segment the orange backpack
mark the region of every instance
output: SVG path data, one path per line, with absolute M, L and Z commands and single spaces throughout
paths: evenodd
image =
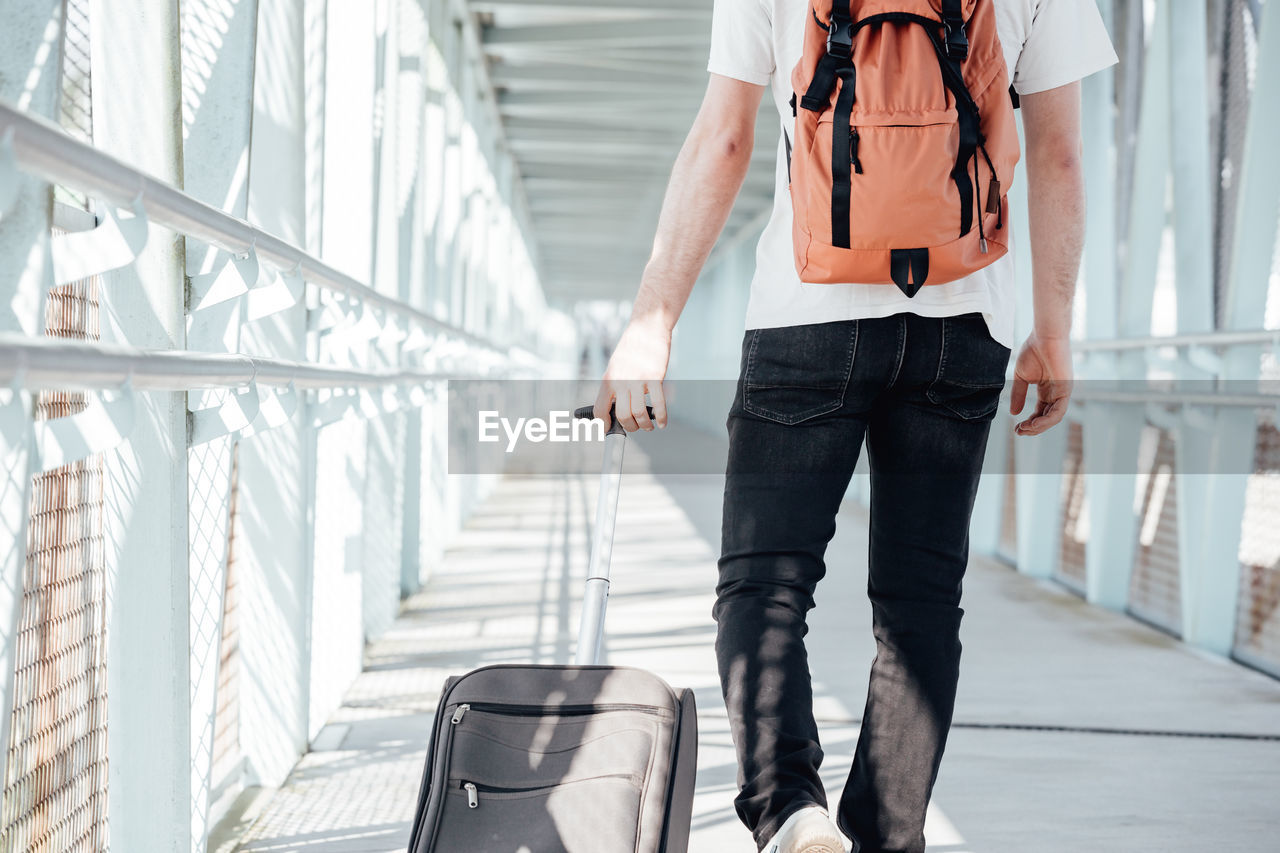
M 1013 110 L 1016 104 L 997 33 L 992 0 L 814 0 L 806 22 L 803 55 L 792 74 L 795 123 L 794 149 L 788 139 L 790 189 L 794 212 L 793 237 L 796 267 L 802 281 L 818 283 L 894 283 L 910 298 L 924 285 L 954 281 L 985 266 L 1006 253 L 1004 198 L 1020 155 Z

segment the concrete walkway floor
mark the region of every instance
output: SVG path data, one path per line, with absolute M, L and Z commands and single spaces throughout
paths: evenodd
M 974 557 L 965 589 L 964 658 L 957 713 L 927 826 L 931 853 L 1268 852 L 1280 850 L 1280 683 L 1243 667 L 1202 655 L 1127 617 L 1093 608 L 1054 584 L 1032 581 L 989 559 Z M 218 850 L 404 851 L 432 718 L 444 677 L 497 662 L 564 663 L 571 659 L 587 555 L 587 530 L 596 494 L 593 476 L 505 480 L 466 527 L 425 589 L 406 602 L 399 622 L 367 649 L 366 670 L 284 786 Z M 754 853 L 754 843 L 734 813 L 736 762 L 715 669 L 713 606 L 722 477 L 646 474 L 645 437 L 632 442 L 620 508 L 603 664 L 642 666 L 698 694 L 700 746 L 691 853 Z M 837 803 L 853 751 L 873 646 L 865 587 L 866 525 L 861 509 L 845 509 L 810 619 L 809 653 L 824 753 L 823 775 L 830 804 Z

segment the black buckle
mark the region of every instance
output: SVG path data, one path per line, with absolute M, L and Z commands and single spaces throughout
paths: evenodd
M 944 20 L 943 24 L 945 33 L 944 52 L 948 59 L 962 61 L 967 58 L 969 46 L 963 22 L 959 22 L 954 27 L 951 21 Z
M 829 24 L 827 44 L 827 53 L 838 58 L 847 59 L 851 58 L 853 49 L 854 27 L 853 21 L 843 16 L 837 17 L 833 14 Z

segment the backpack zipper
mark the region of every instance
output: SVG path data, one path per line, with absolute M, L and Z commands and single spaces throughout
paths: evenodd
M 856 127 L 851 126 L 850 149 L 850 157 L 854 173 L 859 174 L 863 174 L 863 169 L 858 154 L 859 142 L 860 138 Z
M 992 161 L 985 147 L 985 138 L 980 136 L 979 148 L 986 162 L 991 174 L 991 179 L 988 189 L 988 202 L 986 208 L 986 212 L 995 212 L 997 216 L 996 229 L 1001 229 L 1003 224 L 1002 219 L 1002 200 L 1000 192 L 1000 183 Z M 994 206 L 995 210 L 990 209 Z

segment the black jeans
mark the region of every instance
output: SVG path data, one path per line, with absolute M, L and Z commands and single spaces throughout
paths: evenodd
M 900 313 L 891 317 L 747 331 L 743 346 L 741 374 L 727 424 L 730 441 L 723 512 L 722 551 L 713 613 L 720 678 L 739 763 L 736 811 L 761 848 L 793 811 L 808 804 L 828 806 L 818 771 L 823 757 L 812 709 L 812 687 L 803 637 L 816 586 L 825 574 L 824 554 L 835 529 L 835 518 L 865 438 L 871 477 L 869 588 L 877 650 L 859 737 L 842 800 L 832 816 L 863 853 L 924 853 L 924 818 L 952 719 L 960 658 L 961 584 L 968 557 L 968 526 L 990 427 L 1011 351 L 991 338 L 979 313 L 938 319 Z

